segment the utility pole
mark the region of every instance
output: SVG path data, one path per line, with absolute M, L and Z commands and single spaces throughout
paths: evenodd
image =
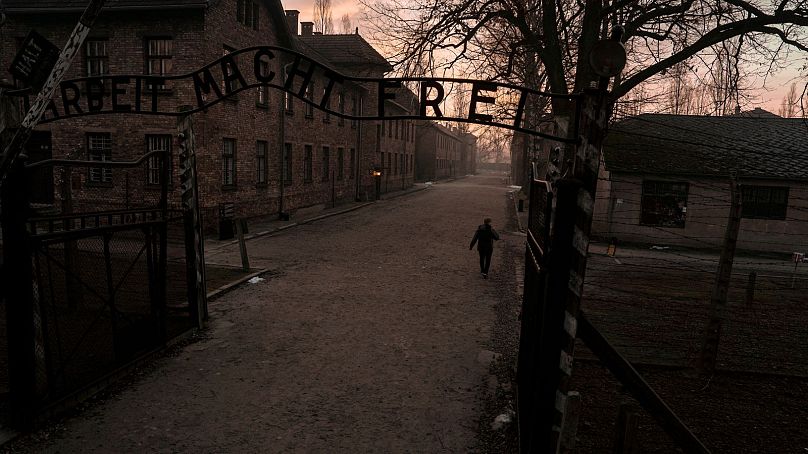
M 715 368 L 720 337 L 726 306 L 728 293 L 736 247 L 740 228 L 742 207 L 741 187 L 734 178 L 730 183 L 731 199 L 731 205 L 721 253 L 715 286 L 712 294 L 708 321 L 704 334 L 698 365 L 699 371 L 704 375 L 712 374 Z

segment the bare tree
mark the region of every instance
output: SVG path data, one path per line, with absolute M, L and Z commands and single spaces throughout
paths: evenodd
M 331 34 L 334 32 L 332 16 L 332 11 L 331 0 L 314 0 L 314 12 L 313 16 L 314 26 L 314 31 L 324 34 Z
M 629 62 L 623 73 L 611 84 L 610 99 L 614 103 L 645 82 L 658 83 L 664 80 L 664 73 L 675 65 L 692 59 L 696 64 L 710 66 L 708 57 L 722 51 L 721 64 L 700 73 L 706 80 L 716 79 L 711 96 L 720 103 L 712 108 L 724 112 L 740 100 L 734 89 L 718 88 L 719 84 L 739 86 L 739 66 L 752 63 L 769 73 L 785 65 L 788 48 L 808 52 L 808 6 L 801 0 L 762 1 L 758 0 L 446 0 L 362 0 L 378 40 L 388 49 L 394 49 L 393 60 L 401 74 L 441 73 L 442 69 L 464 67 L 471 73 L 511 77 L 518 69 L 518 62 L 537 61 L 537 66 L 526 65 L 522 67 L 542 74 L 550 91 L 561 94 L 581 91 L 599 79 L 587 61 L 590 51 L 598 40 L 607 37 L 610 28 L 618 24 L 624 27 L 623 41 L 627 48 Z M 550 109 L 555 116 L 570 115 L 570 105 L 554 98 Z M 494 59 L 499 60 L 494 71 L 485 67 Z M 544 88 L 531 82 L 527 76 L 523 81 L 533 88 Z
M 352 22 L 350 18 L 349 14 L 346 13 L 341 16 L 340 21 L 340 33 L 345 34 L 349 34 L 353 33 L 353 29 Z
M 783 99 L 778 113 L 781 117 L 790 118 L 800 116 L 800 100 L 797 91 L 796 82 L 790 86 L 789 91 Z

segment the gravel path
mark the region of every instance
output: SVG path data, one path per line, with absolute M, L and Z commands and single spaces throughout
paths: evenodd
M 497 305 L 504 297 L 513 298 L 516 284 L 513 264 L 503 264 L 504 252 L 523 242 L 523 237 L 505 232 L 507 201 L 501 177 L 478 176 L 432 186 L 427 190 L 248 242 L 252 265 L 271 269 L 266 281 L 235 290 L 212 304 L 212 323 L 205 337 L 170 357 L 163 358 L 133 384 L 94 404 L 49 432 L 21 440 L 19 446 L 39 452 L 464 452 L 482 450 L 477 431 L 491 389 L 490 364 Z M 476 252 L 467 250 L 471 235 L 484 216 L 492 217 L 504 240 L 496 247 L 489 281 L 479 277 Z M 240 264 L 237 246 L 219 251 L 212 262 Z

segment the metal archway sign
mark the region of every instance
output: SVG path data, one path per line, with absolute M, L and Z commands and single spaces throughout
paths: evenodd
M 229 53 L 191 73 L 169 76 L 127 75 L 108 75 L 65 80 L 58 85 L 58 98 L 49 100 L 40 124 L 69 118 L 106 114 L 128 114 L 181 116 L 203 111 L 226 99 L 251 88 L 270 87 L 290 94 L 327 113 L 350 120 L 383 120 L 400 119 L 433 120 L 473 123 L 503 128 L 567 143 L 574 142 L 575 133 L 565 137 L 554 136 L 527 122 L 524 115 L 526 104 L 540 98 L 561 98 L 575 102 L 580 95 L 562 95 L 538 91 L 506 83 L 459 78 L 404 77 L 400 78 L 371 78 L 347 76 L 296 51 L 276 46 L 253 46 Z M 336 100 L 341 86 L 360 84 L 375 94 L 378 104 L 367 113 L 345 112 Z M 458 89 L 470 94 L 468 109 L 463 114 L 447 115 L 441 108 L 448 94 Z M 316 76 L 326 79 L 324 90 L 315 96 L 307 97 L 307 87 Z M 385 101 L 394 101 L 413 113 L 399 114 L 388 112 L 385 108 Z M 418 86 L 415 98 L 402 99 L 404 85 Z M 286 61 L 284 75 L 269 69 L 272 61 Z M 513 101 L 514 109 L 497 103 L 503 96 Z M 191 106 L 191 110 L 179 111 L 179 106 Z

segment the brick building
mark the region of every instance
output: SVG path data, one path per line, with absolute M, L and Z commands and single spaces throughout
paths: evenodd
M 193 116 L 198 160 L 200 203 L 209 227 L 215 226 L 221 207 L 231 205 L 236 217 L 265 216 L 312 205 L 364 198 L 375 188 L 370 169 L 381 162 L 375 141 L 376 122 L 345 120 L 322 112 L 282 92 L 262 87 L 241 92 Z M 167 3 L 155 0 L 109 0 L 65 79 L 102 75 L 165 75 L 190 73 L 234 50 L 257 45 L 277 45 L 298 51 L 323 64 L 349 74 L 380 77 L 390 70 L 389 63 L 359 35 L 312 35 L 311 24 L 303 24 L 303 36 L 298 36 L 297 11 L 284 12 L 279 0 L 176 0 Z M 167 148 L 172 154 L 171 204 L 179 204 L 179 184 L 175 119 L 166 117 L 104 114 L 56 121 L 38 126 L 31 145 L 39 151 L 37 158 L 58 157 L 104 161 L 134 160 L 149 151 Z M 159 175 L 155 162 L 147 162 L 145 169 L 113 169 L 100 167 L 72 177 L 72 198 L 92 209 L 103 199 L 105 207 L 127 208 L 132 203 L 153 200 L 159 193 Z M 15 39 L 18 45 L 30 30 L 35 30 L 59 46 L 64 45 L 86 2 L 70 0 L 5 0 L 9 20 L 3 28 L 4 36 Z M 337 111 L 361 112 L 376 102 L 362 84 L 338 84 L 331 98 Z M 169 82 L 156 90 L 162 110 L 178 109 L 183 100 L 195 98 L 193 85 Z M 327 82 L 318 71 L 313 78 L 306 97 L 321 95 Z M 280 75 L 290 61 L 279 58 L 260 63 Z M 6 69 L 15 53 L 14 46 L 1 46 L 0 61 Z M 44 203 L 49 201 L 47 190 L 41 195 Z
M 400 190 L 412 186 L 414 181 L 415 139 L 415 125 L 413 120 L 355 121 L 351 126 L 358 129 L 357 140 L 364 145 L 373 145 L 372 149 L 365 148 L 364 160 L 361 175 L 364 182 L 357 197 L 365 199 L 373 197 L 375 189 L 371 187 L 370 170 L 374 168 L 382 168 L 381 192 Z M 313 22 L 303 22 L 299 41 L 303 46 L 300 50 L 307 55 L 312 54 L 322 56 L 321 60 L 325 61 L 341 73 L 352 76 L 379 78 L 393 69 L 388 62 L 380 55 L 358 34 L 328 35 L 313 33 Z M 398 102 L 390 100 L 385 101 L 385 111 L 387 115 L 401 115 L 412 114 L 418 110 L 418 98 L 408 89 L 400 89 L 395 92 Z M 375 112 L 378 101 L 375 88 L 364 83 L 356 84 L 361 91 L 365 112 Z M 295 12 L 288 12 L 292 22 Z
M 457 177 L 467 174 L 463 164 L 462 153 L 468 143 L 466 138 L 456 131 L 431 121 L 423 121 L 416 126 L 416 169 L 415 178 L 419 181 L 426 181 Z

